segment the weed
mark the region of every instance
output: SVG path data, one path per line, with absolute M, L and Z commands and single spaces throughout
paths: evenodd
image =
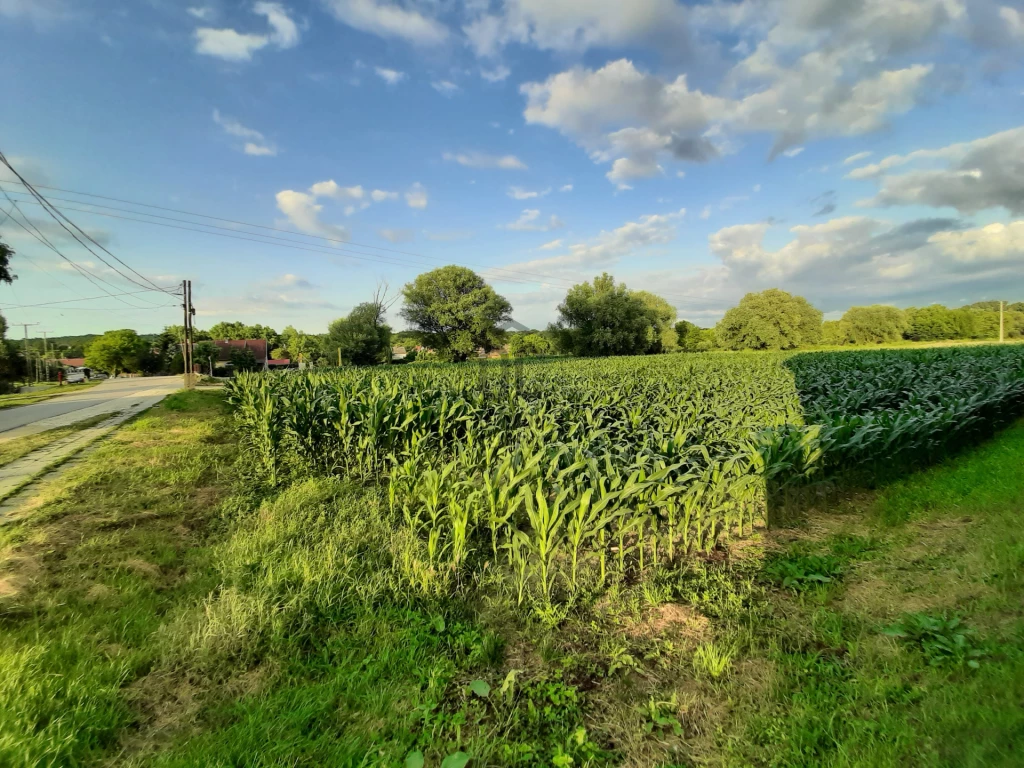
M 693 667 L 698 676 L 705 676 L 715 679 L 722 677 L 730 667 L 735 651 L 731 648 L 718 645 L 712 642 L 700 644 L 693 655 Z
M 764 572 L 769 579 L 785 588 L 798 592 L 803 592 L 829 584 L 841 578 L 843 573 L 842 561 L 837 557 L 829 555 L 817 555 L 792 552 L 787 555 L 771 559 L 764 567 Z
M 946 613 L 939 615 L 932 615 L 924 613 L 911 613 L 903 616 L 898 622 L 883 629 L 883 634 L 896 638 L 920 651 L 931 666 L 960 666 L 965 664 L 974 669 L 980 668 L 980 660 L 985 654 L 977 642 L 975 631 L 965 626 L 961 617 L 955 615 L 951 617 Z

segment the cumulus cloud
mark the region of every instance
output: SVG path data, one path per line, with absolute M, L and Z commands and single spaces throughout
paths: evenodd
M 388 200 L 396 200 L 398 197 L 398 193 L 376 189 L 371 192 L 371 197 L 374 202 L 380 202 Z
M 384 38 L 396 38 L 420 46 L 434 46 L 444 43 L 448 37 L 448 29 L 436 20 L 407 5 L 392 3 L 380 0 L 323 0 L 327 8 L 337 20 L 358 30 Z
M 406 78 L 406 74 L 403 72 L 378 66 L 374 68 L 377 75 L 389 85 L 395 85 Z
M 850 165 L 855 164 L 868 158 L 873 154 L 871 151 L 862 151 L 844 159 L 843 164 L 846 165 Z
M 394 244 L 409 242 L 414 239 L 414 232 L 409 229 L 379 229 L 378 233 L 380 237 Z
M 716 273 L 716 290 L 733 299 L 747 291 L 776 286 L 805 295 L 823 310 L 844 309 L 852 304 L 882 301 L 910 302 L 918 300 L 959 303 L 961 296 L 1024 289 L 1024 220 L 973 228 L 954 218 L 917 219 L 900 225 L 868 217 L 842 217 L 815 225 L 797 225 L 788 230 L 792 238 L 774 250 L 763 243 L 772 225 L 764 222 L 727 227 L 709 236 L 709 247 L 720 263 Z
M 265 17 L 267 24 L 270 28 L 269 32 L 261 34 L 249 33 L 241 33 L 231 28 L 218 29 L 206 27 L 195 30 L 196 52 L 234 62 L 246 62 L 251 60 L 254 52 L 270 46 L 280 49 L 291 48 L 298 44 L 300 38 L 298 27 L 281 4 L 270 2 L 256 2 L 252 8 L 253 13 Z
M 457 153 L 447 152 L 443 153 L 443 159 L 450 162 L 455 162 L 466 167 L 481 169 L 491 169 L 522 170 L 527 168 L 526 164 L 514 155 L 507 155 L 499 156 L 476 151 L 470 152 Z
M 677 233 L 676 225 L 685 215 L 685 208 L 673 213 L 641 216 L 640 220 L 629 222 L 611 231 L 604 231 L 591 240 L 569 245 L 562 254 L 512 265 L 508 268 L 538 272 L 556 278 L 578 278 L 582 270 L 591 271 L 612 266 L 621 259 L 651 245 L 667 244 L 675 240 Z
M 262 133 L 254 129 L 246 127 L 234 118 L 222 114 L 215 108 L 213 114 L 213 121 L 222 128 L 227 135 L 246 140 L 241 148 L 245 154 L 255 156 L 272 156 L 277 154 L 277 149 L 273 144 L 267 141 Z
M 462 28 L 477 56 L 494 57 L 509 43 L 532 45 L 540 49 L 564 52 L 585 50 L 594 47 L 615 47 L 633 45 L 652 45 L 665 48 L 687 47 L 689 36 L 684 5 L 673 0 L 590 0 L 586 3 L 575 0 L 506 0 L 493 12 L 487 11 L 487 4 L 483 4 L 483 10 Z
M 324 207 L 316 201 L 315 195 L 289 190 L 284 190 L 276 194 L 277 207 L 293 226 L 306 233 L 334 240 L 347 241 L 349 237 L 349 231 L 344 227 L 323 222 L 319 217 Z
M 570 192 L 574 189 L 573 184 L 569 183 L 569 184 L 562 185 L 559 189 L 560 192 Z
M 541 250 L 555 250 L 561 248 L 563 244 L 563 239 L 556 239 L 540 245 L 539 248 Z
M 557 216 L 553 215 L 545 221 L 540 219 L 541 214 L 540 210 L 534 209 L 525 209 L 516 221 L 503 225 L 504 229 L 515 231 L 533 231 L 544 232 L 549 231 L 563 227 L 564 224 Z
M 364 196 L 365 192 L 362 186 L 358 185 L 350 187 L 341 187 L 333 180 L 328 180 L 313 184 L 310 189 L 310 193 L 317 197 L 329 197 L 340 200 L 354 199 L 355 200 L 362 200 Z
M 428 195 L 425 187 L 420 183 L 416 181 L 405 194 L 406 203 L 410 208 L 419 209 L 425 209 L 428 204 Z
M 862 206 L 922 205 L 954 208 L 961 213 L 972 213 L 990 208 L 1004 208 L 1012 214 L 1024 214 L 1024 126 L 968 142 L 957 143 L 942 148 L 917 150 L 906 155 L 892 155 L 875 164 L 856 168 L 846 176 L 851 179 L 876 179 L 880 190 L 874 197 L 857 203 Z M 905 173 L 891 174 L 890 170 L 909 165 L 918 167 Z

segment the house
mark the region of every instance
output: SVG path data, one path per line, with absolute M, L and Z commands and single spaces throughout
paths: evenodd
M 277 369 L 288 368 L 291 364 L 291 360 L 287 358 L 272 358 L 267 360 L 267 367 L 270 369 Z
M 232 368 L 231 355 L 236 352 L 247 350 L 251 352 L 259 368 L 263 368 L 269 365 L 267 343 L 265 339 L 251 339 L 249 340 L 212 340 L 218 349 L 218 355 L 214 363 L 214 368 Z M 194 365 L 194 371 L 199 372 L 208 372 L 209 367 L 205 360 L 201 362 L 197 360 Z
M 59 359 L 60 364 L 66 367 L 75 368 L 80 368 L 85 366 L 85 357 L 80 358 L 63 358 Z
M 398 345 L 392 347 L 392 359 L 397 360 L 404 359 L 407 354 L 407 350 L 405 346 Z

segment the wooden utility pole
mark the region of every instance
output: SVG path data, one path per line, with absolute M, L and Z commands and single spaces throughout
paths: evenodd
M 192 361 L 192 347 L 190 327 L 191 324 L 189 287 L 187 279 L 182 281 L 183 333 L 183 346 L 182 344 L 184 382 L 187 389 L 192 387 L 192 374 L 193 370 Z
M 1004 342 L 1004 306 L 1005 302 L 1000 300 L 999 330 L 999 342 L 1002 343 Z

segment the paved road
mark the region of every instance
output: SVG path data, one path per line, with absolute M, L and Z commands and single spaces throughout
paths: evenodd
M 132 405 L 146 399 L 154 398 L 158 400 L 182 387 L 182 377 L 168 376 L 108 380 L 80 393 L 64 395 L 50 400 L 34 404 L 0 410 L 0 441 L 66 425 L 101 414 L 127 410 Z

